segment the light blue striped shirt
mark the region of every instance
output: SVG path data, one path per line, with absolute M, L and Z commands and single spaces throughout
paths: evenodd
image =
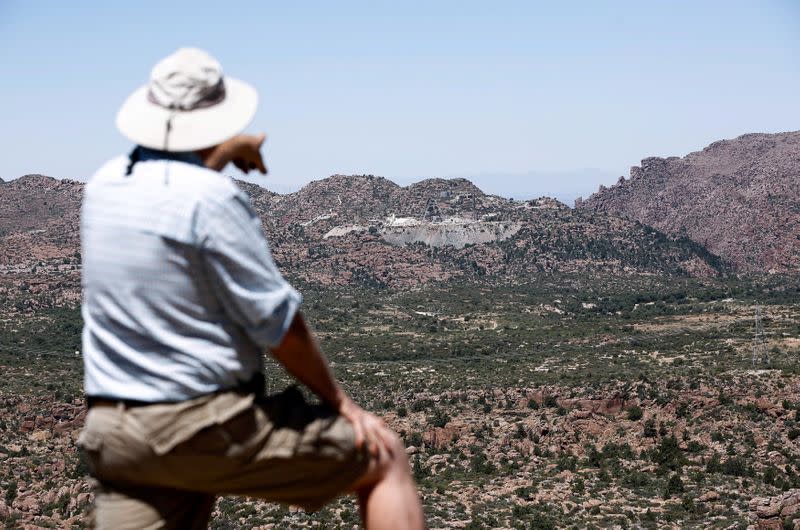
M 200 166 L 178 161 L 148 160 L 136 163 L 130 176 L 125 174 L 129 158 L 120 156 L 104 165 L 85 186 L 81 217 L 85 387 L 86 395 L 145 401 L 178 401 L 237 386 L 261 370 L 264 349 L 279 345 L 299 306 L 301 296 L 281 276 L 274 263 L 258 217 L 246 196 L 230 178 Z

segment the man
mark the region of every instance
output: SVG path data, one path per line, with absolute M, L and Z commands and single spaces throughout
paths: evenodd
M 89 414 L 78 442 L 98 483 L 94 519 L 98 528 L 206 528 L 216 494 L 236 494 L 315 509 L 343 492 L 356 492 L 366 528 L 422 528 L 425 522 L 402 442 L 375 416 L 359 408 L 337 384 L 314 337 L 299 310 L 301 297 L 281 276 L 273 263 L 260 223 L 245 194 L 230 179 L 218 173 L 231 162 L 243 170 L 267 171 L 259 151 L 265 137 L 240 134 L 254 117 L 258 95 L 248 84 L 223 76 L 219 63 L 200 49 L 181 49 L 154 66 L 149 84 L 130 95 L 117 116 L 117 126 L 137 146 L 129 157 L 115 158 L 100 169 L 86 186 L 81 216 L 85 379 Z M 263 397 L 262 357 L 265 349 L 324 403 L 309 405 L 295 387 L 275 396 Z

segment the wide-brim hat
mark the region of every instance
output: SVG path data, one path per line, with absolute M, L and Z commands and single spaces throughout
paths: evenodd
M 206 52 L 193 48 L 182 48 L 161 61 L 153 68 L 149 84 L 139 88 L 128 97 L 118 112 L 116 124 L 122 134 L 135 143 L 149 148 L 174 152 L 196 151 L 219 144 L 242 132 L 252 121 L 258 105 L 258 94 L 252 86 L 240 80 L 223 76 L 220 64 Z

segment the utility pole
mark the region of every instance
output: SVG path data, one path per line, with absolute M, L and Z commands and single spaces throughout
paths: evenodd
M 752 364 L 754 368 L 757 363 L 763 363 L 769 365 L 770 363 L 762 321 L 762 312 L 761 307 L 757 302 L 755 309 L 755 328 L 752 349 Z

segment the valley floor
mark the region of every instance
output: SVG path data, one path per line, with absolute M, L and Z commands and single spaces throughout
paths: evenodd
M 800 528 L 800 311 L 796 280 L 776 278 L 750 282 L 667 281 L 644 277 L 619 278 L 551 276 L 512 286 L 451 285 L 410 292 L 305 288 L 305 310 L 316 326 L 338 375 L 358 401 L 381 414 L 404 437 L 431 528 L 743 528 L 757 524 L 764 528 Z M 80 322 L 78 310 L 64 307 L 3 316 L 0 332 L 0 518 L 8 528 L 84 528 L 92 499 L 85 468 L 73 444 L 86 413 L 81 398 L 81 357 L 75 353 Z M 313 514 L 245 499 L 225 498 L 217 502 L 212 528 L 351 528 L 358 520 L 355 503 L 344 498 Z M 766 358 L 752 359 L 755 304 L 762 305 Z M 290 384 L 283 372 L 270 362 L 267 372 L 272 392 Z

